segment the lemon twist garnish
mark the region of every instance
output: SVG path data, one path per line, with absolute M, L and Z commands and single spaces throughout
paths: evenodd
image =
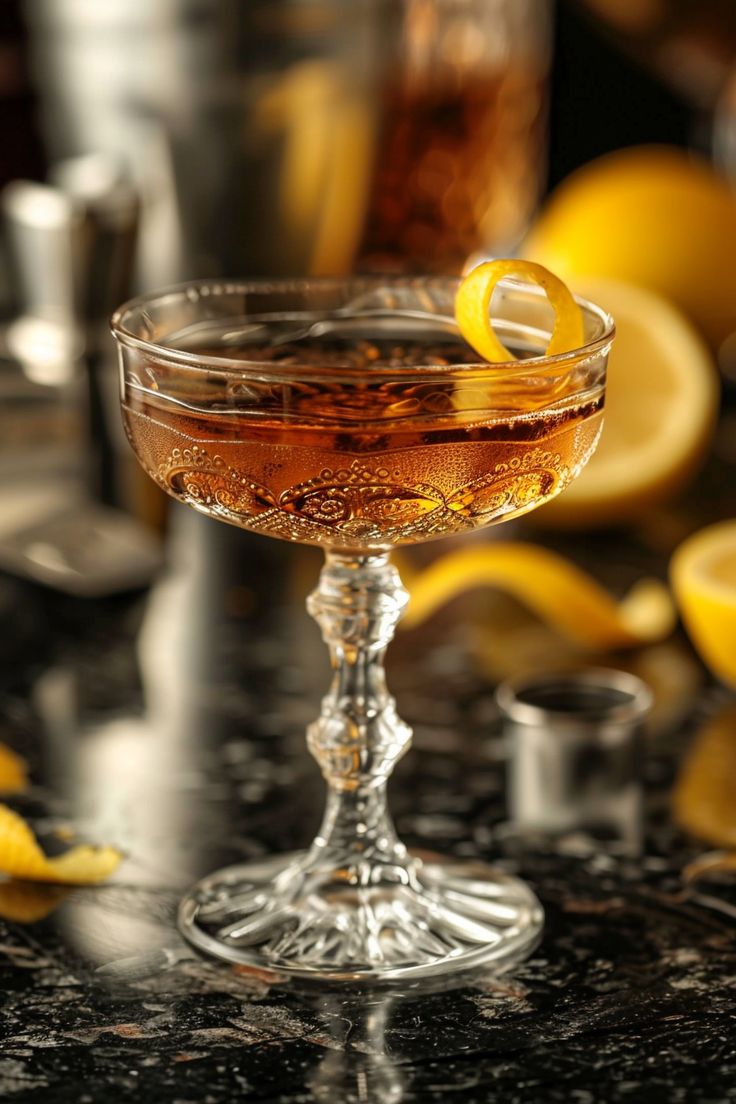
M 120 863 L 123 854 L 109 846 L 95 847 L 88 845 L 79 845 L 56 857 L 48 858 L 42 851 L 31 829 L 23 818 L 5 805 L 0 805 L 0 871 L 17 878 L 38 881 L 81 885 L 98 883 L 110 876 Z
M 584 342 L 584 330 L 582 313 L 570 290 L 560 279 L 540 264 L 517 259 L 498 259 L 480 264 L 464 277 L 457 291 L 455 302 L 455 318 L 463 339 L 481 356 L 491 362 L 504 362 L 517 359 L 501 342 L 493 329 L 490 312 L 491 299 L 496 286 L 504 277 L 511 276 L 535 283 L 543 289 L 555 313 L 555 321 L 550 340 L 544 355 L 549 356 L 578 349 Z

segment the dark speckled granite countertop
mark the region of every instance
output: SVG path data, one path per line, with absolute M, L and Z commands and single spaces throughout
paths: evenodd
M 220 528 L 177 510 L 174 517 L 171 568 L 151 593 L 94 603 L 60 598 L 10 580 L 0 580 L 0 601 L 6 624 L 0 714 L 1 739 L 29 758 L 34 786 L 14 802 L 49 844 L 57 827 L 70 822 L 89 839 L 119 842 L 130 856 L 110 884 L 90 890 L 41 890 L 5 906 L 5 916 L 33 915 L 33 922 L 0 921 L 0 1096 L 10 1101 L 97 1102 L 142 1100 L 210 1104 L 234 1101 L 396 1104 L 414 1102 L 714 1102 L 736 1100 L 736 894 L 726 876 L 686 888 L 681 870 L 704 849 L 680 835 L 669 819 L 668 798 L 681 755 L 699 724 L 720 710 L 726 695 L 708 685 L 684 640 L 636 656 L 614 657 L 657 683 L 658 707 L 642 756 L 646 835 L 641 851 L 613 837 L 602 844 L 577 831 L 556 840 L 520 838 L 503 811 L 504 742 L 492 698 L 492 679 L 550 654 L 549 639 L 501 603 L 489 611 L 504 625 L 506 648 L 478 662 L 478 602 L 469 623 L 462 602 L 422 633 L 406 634 L 390 656 L 391 683 L 404 715 L 415 727 L 415 749 L 399 764 L 391 790 L 395 820 L 408 844 L 493 859 L 530 880 L 547 910 L 542 944 L 523 965 L 501 976 L 478 973 L 444 986 L 415 983 L 378 989 L 308 987 L 203 960 L 179 939 L 173 921 L 178 895 L 194 878 L 229 861 L 302 846 L 312 837 L 322 809 L 323 784 L 304 744 L 303 727 L 314 715 L 328 675 L 326 658 L 301 603 L 318 570 L 319 557 L 228 530 L 220 539 L 206 531 Z M 606 547 L 614 586 L 636 574 L 647 553 L 632 545 L 613 558 L 605 541 L 586 550 L 592 560 Z

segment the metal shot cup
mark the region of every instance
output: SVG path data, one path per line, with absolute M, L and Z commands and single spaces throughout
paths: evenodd
M 641 831 L 640 740 L 643 723 L 653 702 L 650 689 L 639 678 L 625 672 L 603 668 L 548 674 L 507 681 L 498 687 L 496 696 L 509 740 L 509 775 L 507 788 L 510 818 L 518 828 L 557 835 L 578 829 L 621 841 L 625 846 L 637 846 Z

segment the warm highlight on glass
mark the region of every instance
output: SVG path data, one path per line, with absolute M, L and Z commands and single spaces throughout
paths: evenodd
M 525 513 L 562 490 L 587 462 L 600 432 L 607 356 L 613 336 L 611 319 L 594 305 L 583 304 L 586 340 L 582 348 L 546 359 L 543 355 L 552 325 L 551 309 L 538 288 L 509 281 L 493 299 L 497 332 L 520 359 L 501 365 L 482 364 L 458 336 L 453 319 L 455 280 L 409 278 L 197 283 L 134 301 L 119 310 L 112 322 L 121 357 L 123 414 L 128 436 L 144 468 L 165 491 L 208 515 L 266 535 L 324 546 L 327 560 L 307 607 L 321 627 L 336 672 L 319 718 L 308 730 L 308 741 L 328 784 L 328 807 L 318 836 L 307 852 L 225 869 L 204 879 L 182 902 L 179 925 L 195 946 L 230 960 L 300 975 L 334 978 L 392 978 L 435 973 L 515 957 L 533 944 L 542 926 L 541 908 L 527 886 L 480 863 L 413 857 L 396 837 L 387 809 L 385 787 L 393 765 L 408 747 L 411 731 L 399 718 L 385 684 L 382 659 L 408 597 L 388 556 L 393 546 L 464 532 Z

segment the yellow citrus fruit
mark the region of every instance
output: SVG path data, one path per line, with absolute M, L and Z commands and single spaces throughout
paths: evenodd
M 672 147 L 641 146 L 619 151 L 594 160 L 566 178 L 553 193 L 531 231 L 523 248 L 524 255 L 551 268 L 568 283 L 583 275 L 598 275 L 643 285 L 676 302 L 716 348 L 736 327 L 736 193 L 706 161 Z
M 649 508 L 674 496 L 693 477 L 706 453 L 718 411 L 720 389 L 718 375 L 711 354 L 698 334 L 680 311 L 659 296 L 638 286 L 591 278 L 576 282 L 575 291 L 596 301 L 614 316 L 617 331 L 608 366 L 603 431 L 597 449 L 585 468 L 560 497 L 537 511 L 540 523 L 589 526 L 619 523 L 634 520 Z
M 675 552 L 670 565 L 670 577 L 686 629 L 703 660 L 717 676 L 732 684 L 736 684 L 736 520 L 727 520 L 704 528 L 685 540 Z
M 695 836 L 719 847 L 736 847 L 736 741 L 733 736 L 736 725 L 736 708 L 732 705 L 705 723 L 697 734 L 680 771 L 673 794 L 673 810 L 676 821 Z
M 96 884 L 106 879 L 118 867 L 123 855 L 110 846 L 94 847 L 87 845 L 79 845 L 54 858 L 48 858 L 41 849 L 31 829 L 21 816 L 6 806 L 0 804 L 0 871 L 19 879 L 66 884 Z
M 27 766 L 26 762 L 6 745 L 0 743 L 0 791 L 7 792 L 21 792 L 27 788 L 28 782 Z
M 407 629 L 418 625 L 460 593 L 480 587 L 495 587 L 513 595 L 545 621 L 570 639 L 586 647 L 600 650 L 637 645 L 663 639 L 673 630 L 676 618 L 672 601 L 665 585 L 654 579 L 641 580 L 622 601 L 618 602 L 590 576 L 562 557 L 536 545 L 517 542 L 494 542 L 465 548 L 446 554 L 408 581 L 410 601 L 403 623 Z
M 35 923 L 43 919 L 51 913 L 70 891 L 69 888 L 56 885 L 41 885 L 14 879 L 0 882 L 0 918 L 13 922 L 26 924 Z
M 550 356 L 574 350 L 584 343 L 584 331 L 582 313 L 566 285 L 542 265 L 517 259 L 498 259 L 482 263 L 470 271 L 463 279 L 456 293 L 455 316 L 462 338 L 488 362 L 503 362 L 515 359 L 514 355 L 502 344 L 494 332 L 491 316 L 491 299 L 497 283 L 509 276 L 537 284 L 544 290 L 555 313 L 554 327 L 545 354 Z

